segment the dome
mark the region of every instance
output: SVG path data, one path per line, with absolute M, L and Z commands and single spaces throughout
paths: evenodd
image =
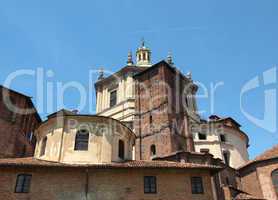
M 87 164 L 93 164 L 117 162 L 121 162 L 127 160 L 132 160 L 132 152 L 135 141 L 135 134 L 130 129 L 120 122 L 114 119 L 106 117 L 90 115 L 81 115 L 65 112 L 67 113 L 53 114 L 44 122 L 41 125 L 36 131 L 37 143 L 34 157 L 39 159 L 64 163 L 78 164 L 82 163 Z

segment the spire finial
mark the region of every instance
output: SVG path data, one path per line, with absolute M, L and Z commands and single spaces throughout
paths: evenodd
M 170 50 L 168 53 L 167 60 L 168 64 L 173 65 L 174 63 L 173 62 L 172 53 Z
M 130 51 L 128 52 L 128 56 L 127 65 L 129 66 L 133 65 L 132 52 Z
M 100 80 L 104 79 L 104 71 L 103 67 L 100 67 L 99 70 L 99 75 L 98 80 Z
M 145 45 L 145 41 L 144 37 L 142 37 L 141 42 L 141 47 L 144 47 Z

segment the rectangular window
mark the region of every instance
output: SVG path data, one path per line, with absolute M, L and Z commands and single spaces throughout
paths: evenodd
M 32 175 L 26 174 L 21 174 L 17 176 L 15 191 L 17 193 L 29 193 L 31 181 Z
M 41 144 L 40 155 L 40 156 L 44 156 L 45 154 L 46 147 L 47 143 L 47 137 L 44 137 Z
M 83 130 L 78 130 L 76 134 L 75 140 L 75 144 L 74 149 L 76 151 L 86 151 L 88 150 L 89 136 L 89 131 L 85 129 L 81 129 Z
M 124 153 L 125 155 L 124 148 L 125 144 L 123 140 L 119 140 L 119 145 L 118 146 L 119 150 L 118 148 L 118 154 L 119 158 L 124 159 Z
M 198 136 L 199 140 L 206 140 L 207 139 L 207 135 L 202 133 L 198 133 Z
M 230 155 L 229 157 L 229 152 L 226 151 L 224 152 L 223 153 L 224 160 L 226 165 L 230 165 L 229 164 L 230 157 L 229 159 Z
M 115 91 L 110 92 L 110 107 L 112 107 L 116 105 L 117 103 L 117 90 L 113 90 Z
M 144 193 L 155 193 L 157 192 L 156 177 L 154 176 L 145 176 L 144 179 Z
M 222 142 L 226 142 L 226 138 L 225 135 L 221 134 L 220 137 L 220 141 Z
M 149 119 L 150 127 L 153 128 L 153 118 L 151 114 L 149 117 Z
M 204 193 L 203 188 L 202 177 L 191 177 L 191 184 L 192 190 L 192 194 L 202 194 Z

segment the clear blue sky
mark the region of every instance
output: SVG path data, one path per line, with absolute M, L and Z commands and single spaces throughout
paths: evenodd
M 235 0 L 231 1 L 199 0 L 186 1 L 143 0 L 139 1 L 127 0 L 109 0 L 55 1 L 51 0 L 45 1 L 32 0 L 28 1 L 1 1 L 0 12 L 0 34 L 1 38 L 0 49 L 0 80 L 1 85 L 9 74 L 19 69 L 35 69 L 39 67 L 53 71 L 54 77 L 44 80 L 55 84 L 59 81 L 65 83 L 71 81 L 81 82 L 88 90 L 89 86 L 88 70 L 104 66 L 106 70 L 116 71 L 125 65 L 128 49 L 135 51 L 141 38 L 144 37 L 148 46 L 152 49 L 154 63 L 165 58 L 170 49 L 173 53 L 175 65 L 183 72 L 192 71 L 194 81 L 200 81 L 208 87 L 213 83 L 224 81 L 224 85 L 219 87 L 216 92 L 214 113 L 224 116 L 231 116 L 243 125 L 242 129 L 250 136 L 250 145 L 249 151 L 252 158 L 266 149 L 278 143 L 278 131 L 271 132 L 256 126 L 241 112 L 239 104 L 240 91 L 244 84 L 256 76 L 273 67 L 277 64 L 278 54 L 278 16 L 277 12 L 278 4 L 277 0 Z M 244 109 L 258 118 L 263 118 L 264 108 L 264 86 L 246 95 L 244 99 Z M 12 88 L 34 97 L 36 103 L 36 95 L 35 78 L 24 76 L 13 81 Z M 68 90 L 65 94 L 65 102 L 68 108 L 74 108 L 79 99 L 78 93 L 74 90 Z M 199 99 L 199 108 L 207 110 L 204 116 L 210 115 L 210 99 Z M 277 88 L 277 84 L 267 86 L 267 88 Z M 41 115 L 45 117 L 48 113 L 44 111 Z M 81 112 L 88 113 L 88 107 Z M 43 91 L 46 94 L 45 87 Z

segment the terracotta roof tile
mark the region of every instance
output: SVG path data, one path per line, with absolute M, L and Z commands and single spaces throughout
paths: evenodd
M 32 157 L 27 157 L 29 158 L 18 158 L 4 159 L 0 159 L 0 168 L 3 167 L 19 167 L 23 166 L 30 167 L 67 167 L 71 168 L 78 167 L 101 168 L 165 168 L 194 169 L 192 168 L 201 169 L 212 169 L 219 170 L 222 168 L 221 167 L 213 165 L 198 164 L 192 163 L 182 163 L 178 162 L 162 161 L 128 161 L 120 163 L 115 163 L 117 162 L 112 163 L 100 164 L 73 164 L 54 162 L 42 160 L 37 159 Z
M 278 144 L 274 146 L 270 149 L 265 151 L 265 152 L 258 156 L 254 159 L 248 162 L 244 165 L 239 168 L 243 168 L 253 163 L 266 160 L 274 158 L 278 158 Z
M 265 200 L 262 198 L 258 197 L 245 193 L 242 193 L 238 194 L 235 198 L 235 200 Z
M 237 195 L 232 199 L 237 200 L 266 200 L 261 197 L 258 197 L 250 194 L 244 191 L 237 189 L 239 188 L 234 188 L 233 186 L 229 186 L 229 188 L 232 193 L 233 194 Z
M 262 154 L 258 156 L 253 160 L 255 160 L 259 161 L 260 160 L 265 160 L 273 158 L 278 157 L 278 144 L 274 146 L 270 149 L 266 151 Z

